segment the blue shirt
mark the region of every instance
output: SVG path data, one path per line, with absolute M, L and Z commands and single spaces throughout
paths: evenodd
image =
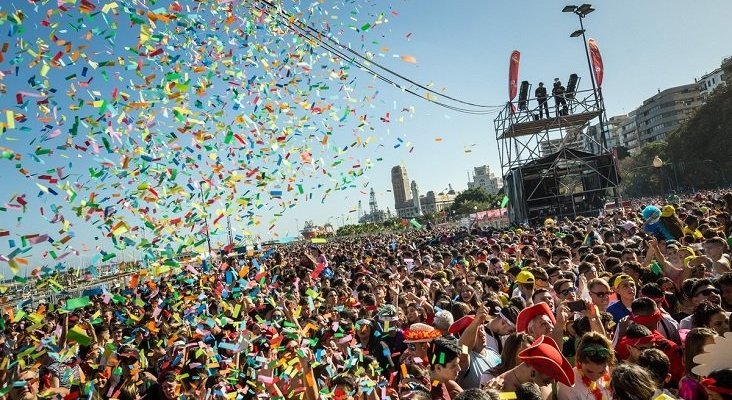
M 619 323 L 620 320 L 630 314 L 630 310 L 622 303 L 623 302 L 619 300 L 612 304 L 608 307 L 607 312 L 611 314 L 615 323 Z

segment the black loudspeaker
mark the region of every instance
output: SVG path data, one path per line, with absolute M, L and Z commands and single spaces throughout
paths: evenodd
M 519 95 L 518 105 L 520 110 L 524 110 L 527 109 L 528 94 L 529 88 L 529 82 L 527 81 L 522 81 L 520 86 Z
M 574 73 L 570 75 L 566 89 L 565 98 L 568 99 L 572 99 L 575 97 L 575 93 L 577 88 L 578 80 L 579 79 L 577 74 Z

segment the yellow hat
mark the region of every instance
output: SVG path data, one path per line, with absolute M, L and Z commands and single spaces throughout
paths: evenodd
M 516 282 L 522 284 L 531 284 L 535 283 L 535 279 L 533 274 L 528 271 L 524 270 L 520 272 L 519 273 L 516 278 Z
M 691 256 L 695 256 L 695 252 L 691 247 L 685 246 L 683 246 L 679 248 L 678 251 L 687 251 L 690 255 Z
M 683 263 L 684 266 L 687 267 L 690 261 L 694 260 L 697 257 L 693 256 L 689 256 L 684 258 Z
M 633 278 L 630 276 L 626 274 L 619 274 L 615 279 L 613 284 L 613 288 L 616 289 L 625 281 L 629 281 L 634 282 Z
M 675 212 L 675 208 L 671 205 L 665 205 L 662 209 L 661 216 L 664 217 L 668 217 L 672 216 Z
M 547 218 L 546 220 L 545 218 L 544 225 L 547 226 L 553 226 L 555 223 L 553 219 L 551 218 Z

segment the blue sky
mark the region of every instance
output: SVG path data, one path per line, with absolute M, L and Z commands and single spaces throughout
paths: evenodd
M 375 52 L 377 61 L 412 79 L 456 98 L 481 104 L 502 105 L 507 101 L 507 75 L 509 54 L 515 49 L 522 52 L 519 80 L 551 82 L 555 76 L 563 80 L 574 71 L 583 78 L 581 89 L 590 87 L 581 39 L 568 37 L 578 26 L 577 16 L 560 12 L 566 1 L 491 1 L 469 0 L 455 2 L 427 1 L 325 2 L 340 19 L 359 26 L 381 10 L 388 21 L 363 34 L 346 30 L 341 37 L 358 50 Z M 373 145 L 347 151 L 342 157 L 343 165 L 373 165 L 359 177 L 323 197 L 323 190 L 335 184 L 317 172 L 310 174 L 300 181 L 313 198 L 301 198 L 276 219 L 273 231 L 268 229 L 274 213 L 280 214 L 281 208 L 267 204 L 263 209 L 259 227 L 246 226 L 246 216 L 234 219 L 233 226 L 236 232 L 250 231 L 268 240 L 275 231 L 282 237 L 289 236 L 308 219 L 340 225 L 343 220 L 353 222 L 358 201 L 368 208 L 368 191 L 374 187 L 380 207 L 393 209 L 389 171 L 393 165 L 404 164 L 422 192 L 444 190 L 450 183 L 457 190 L 466 188 L 468 170 L 486 163 L 496 172 L 499 168 L 492 115 L 477 116 L 457 113 L 432 104 L 377 81 L 353 67 L 347 72 L 358 81 L 351 96 L 358 98 L 378 92 L 375 101 L 358 110 L 376 119 L 369 130 L 358 133 L 363 139 L 371 136 Z M 732 3 L 725 1 L 705 1 L 702 6 L 683 1 L 622 1 L 595 2 L 597 10 L 585 19 L 587 34 L 597 40 L 605 63 L 604 95 L 609 117 L 631 111 L 659 89 L 685 84 L 718 67 L 722 59 L 732 54 L 722 38 L 732 37 L 732 28 L 725 17 L 732 15 Z M 110 240 L 102 236 L 93 223 L 74 218 L 69 206 L 60 212 L 73 221 L 75 238 L 70 241 L 75 249 L 90 248 L 81 255 L 88 260 L 96 254 L 94 248 L 111 249 Z M 0 212 L 1 227 L 15 234 L 46 233 L 58 239 L 58 224 L 50 224 L 34 215 Z M 0 164 L 0 176 L 10 189 L 2 201 L 8 201 L 14 193 L 28 193 L 34 210 L 44 205 L 47 212 L 51 203 L 43 197 L 34 198 L 36 181 L 19 176 L 11 162 Z M 50 160 L 47 166 L 67 165 L 67 172 L 82 173 L 104 160 L 119 161 L 103 152 L 96 156 Z M 16 149 L 34 135 L 40 135 L 39 130 L 0 136 L 0 145 Z M 15 104 L 14 88 L 22 86 L 8 77 L 4 78 L 11 90 L 1 97 L 4 110 Z M 52 248 L 38 245 L 27 250 L 33 265 L 46 264 L 40 253 Z M 137 31 L 121 25 L 119 42 L 134 42 Z M 356 134 L 337 132 L 332 140 L 340 146 L 350 144 Z M 99 79 L 90 87 L 109 93 L 112 85 Z M 328 93 L 334 104 L 343 107 L 347 102 L 335 92 Z M 0 254 L 11 252 L 7 236 L 0 239 Z M 97 52 L 113 51 L 100 40 L 93 40 Z M 176 124 L 161 118 L 162 132 L 172 131 Z M 313 155 L 328 158 L 333 149 L 313 149 Z M 222 202 L 209 204 L 210 223 Z M 50 76 L 56 81 L 68 75 L 65 71 L 52 71 Z M 42 16 L 28 10 L 28 19 L 37 24 Z M 390 123 L 377 122 L 388 111 L 392 114 Z M 416 64 L 401 61 L 403 55 L 414 56 Z M 214 242 L 224 241 L 224 234 L 214 235 Z M 13 10 L 15 3 L 3 6 L 2 11 Z M 47 165 L 39 165 L 36 172 L 41 173 Z M 413 106 L 413 113 L 399 111 Z M 26 1 L 16 6 L 28 9 Z M 6 272 L 5 264 L 0 264 L 0 272 Z M 201 210 L 194 203 L 187 208 Z M 37 142 L 24 149 L 32 151 Z M 192 203 L 196 195 L 188 193 Z M 349 124 L 344 131 L 356 128 Z M 187 179 L 197 180 L 195 173 Z M 8 30 L 7 22 L 0 31 Z
M 579 27 L 578 17 L 560 12 L 566 4 L 582 4 L 557 1 L 469 1 L 449 2 L 427 0 L 416 2 L 404 1 L 391 3 L 400 15 L 389 19 L 387 39 L 382 40 L 394 53 L 414 55 L 418 65 L 405 64 L 386 57 L 384 61 L 406 75 L 422 83 L 434 83 L 434 87 L 454 97 L 481 104 L 500 105 L 507 101 L 507 82 L 509 55 L 515 49 L 521 51 L 520 80 L 551 82 L 557 76 L 565 83 L 569 73 L 576 72 L 582 77 L 582 89 L 591 88 L 581 39 L 568 36 Z M 584 19 L 588 37 L 598 41 L 605 67 L 603 88 L 608 116 L 630 112 L 658 90 L 693 82 L 694 78 L 719 67 L 723 57 L 732 56 L 732 49 L 722 38 L 732 35 L 727 16 L 732 15 L 732 3 L 725 1 L 694 3 L 682 1 L 621 1 L 593 2 L 596 10 Z M 468 172 L 474 166 L 489 164 L 493 171 L 500 171 L 492 116 L 477 116 L 457 113 L 420 101 L 414 101 L 417 113 L 398 130 L 416 145 L 413 153 L 387 152 L 384 161 L 368 173 L 381 208 L 393 207 L 389 169 L 394 165 L 405 163 L 409 177 L 419 183 L 421 191 L 434 190 L 439 191 L 451 184 L 457 189 L 466 189 Z M 309 208 L 315 220 L 322 221 L 335 210 L 331 204 Z M 367 208 L 368 196 L 359 193 L 342 193 L 343 203 L 353 208 L 360 198 Z M 406 96 L 393 89 L 390 94 L 400 101 Z M 435 142 L 435 137 L 443 137 L 442 142 Z M 292 226 L 292 218 L 284 218 Z

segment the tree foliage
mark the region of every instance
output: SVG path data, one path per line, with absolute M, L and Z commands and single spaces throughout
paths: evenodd
M 500 204 L 501 196 L 491 194 L 480 188 L 471 188 L 462 192 L 457 195 L 454 202 L 451 207 L 451 211 L 459 215 L 469 214 L 478 211 L 482 211 L 495 208 Z

